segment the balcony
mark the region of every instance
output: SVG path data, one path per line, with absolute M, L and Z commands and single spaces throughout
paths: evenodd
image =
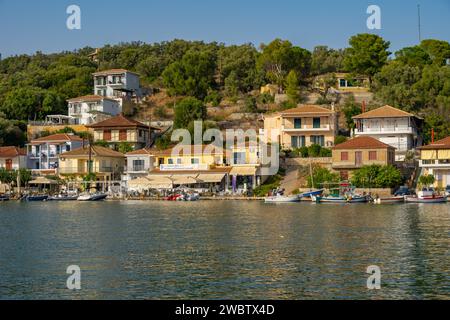
M 163 171 L 192 171 L 199 170 L 203 171 L 204 170 L 209 170 L 210 166 L 206 164 L 168 164 L 166 165 L 160 165 L 160 170 Z
M 434 160 L 420 160 L 419 163 L 420 167 L 429 168 L 446 168 L 450 169 L 450 159 L 438 159 Z
M 60 167 L 59 169 L 59 173 L 62 174 L 88 174 L 89 170 L 85 167 Z M 108 167 L 102 166 L 100 167 L 94 166 L 91 171 L 93 173 L 111 173 L 115 172 L 113 167 Z
M 303 125 L 299 127 L 295 128 L 296 127 L 290 127 L 283 125 L 282 127 L 282 131 L 285 132 L 289 133 L 290 132 L 294 133 L 307 132 L 313 132 L 311 131 L 318 132 L 326 132 L 331 130 L 331 126 L 329 125 L 314 126 L 308 125 Z
M 373 128 L 357 128 L 355 131 L 355 135 L 359 135 L 382 134 L 412 134 L 416 135 L 417 131 L 412 127 L 402 126 L 404 127 L 387 127 L 379 128 L 381 127 Z

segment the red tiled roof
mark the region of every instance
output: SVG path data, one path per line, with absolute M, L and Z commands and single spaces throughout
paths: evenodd
M 362 137 L 357 137 L 347 141 L 332 148 L 334 150 L 357 149 L 384 149 L 389 148 L 394 149 L 396 149 L 391 146 L 384 143 L 372 137 L 366 136 L 360 136 Z
M 303 105 L 292 109 L 285 110 L 280 112 L 281 115 L 306 114 L 310 113 L 313 114 L 331 114 L 335 112 L 331 110 L 317 105 Z
M 87 96 L 82 96 L 74 98 L 67 100 L 69 102 L 96 102 L 105 100 L 116 101 L 116 100 L 106 97 L 98 95 L 85 95 Z
M 154 150 L 147 148 L 142 149 L 136 150 L 126 153 L 127 157 L 129 154 L 130 156 L 135 155 L 152 155 L 154 154 Z
M 175 147 L 164 150 L 156 150 L 152 152 L 153 155 L 158 156 L 171 156 L 176 148 L 179 148 L 175 151 L 178 151 L 177 156 L 190 155 L 195 155 L 197 151 L 198 147 L 200 147 L 200 151 L 202 154 L 205 153 L 219 154 L 221 155 L 227 153 L 225 152 L 227 151 L 222 148 L 214 148 L 213 146 L 209 145 L 188 145 L 187 148 L 188 153 L 184 154 L 184 149 L 180 146 Z
M 108 69 L 110 70 L 105 70 L 93 73 L 94 76 L 101 75 L 119 74 L 126 73 L 132 73 L 138 75 L 137 73 L 124 69 Z
M 78 136 L 74 135 L 66 134 L 54 134 L 52 135 L 51 135 L 32 140 L 31 143 L 33 144 L 41 142 L 59 142 L 78 141 L 83 141 L 83 139 Z
M 353 117 L 353 119 L 358 119 L 379 118 L 389 118 L 410 117 L 415 117 L 415 115 L 393 107 L 388 105 L 381 107 L 364 113 Z
M 90 125 L 86 126 L 89 128 L 114 128 L 118 127 L 125 128 L 135 128 L 139 127 L 144 128 L 149 128 L 149 126 L 135 120 L 126 117 L 121 114 L 116 116 L 100 122 Z
M 121 153 L 113 150 L 109 148 L 98 146 L 92 146 L 91 150 L 92 154 L 93 157 L 97 156 L 106 157 L 124 157 L 124 154 Z M 60 157 L 70 157 L 89 156 L 90 149 L 88 145 L 84 147 L 80 148 L 67 152 L 60 154 Z
M 0 158 L 13 158 L 18 156 L 22 156 L 26 155 L 26 151 L 17 147 L 13 146 L 8 146 L 4 147 L 0 147 Z
M 420 147 L 419 149 L 423 150 L 427 150 L 446 149 L 450 149 L 450 136 L 443 139 L 437 141 L 426 146 Z

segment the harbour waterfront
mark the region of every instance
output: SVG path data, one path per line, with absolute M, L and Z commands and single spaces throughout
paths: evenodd
M 166 202 L 113 201 L 97 203 L 4 203 L 0 205 L 0 299 L 317 299 L 450 299 L 450 204 L 357 205 L 319 205 L 310 203 L 271 205 L 260 202 L 234 201 Z M 71 265 L 79 265 L 82 273 L 81 284 L 82 290 L 76 292 L 66 289 L 66 268 Z M 380 266 L 382 275 L 381 290 L 368 291 L 366 268 L 372 265 Z

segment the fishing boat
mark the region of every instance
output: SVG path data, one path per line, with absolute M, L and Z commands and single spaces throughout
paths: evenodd
M 80 201 L 101 201 L 106 199 L 108 195 L 103 193 L 98 193 L 92 194 L 88 193 L 84 193 L 77 197 L 77 200 Z
M 355 188 L 347 183 L 341 183 L 338 188 L 330 189 L 330 195 L 324 196 L 312 195 L 311 198 L 313 202 L 320 203 L 333 203 L 337 204 L 352 203 L 365 203 L 369 201 L 369 197 L 365 195 L 358 195 L 354 193 Z
M 391 204 L 404 203 L 405 201 L 405 197 L 403 196 L 392 196 L 394 197 L 376 198 L 371 201 L 375 204 Z
M 22 201 L 31 202 L 39 202 L 46 201 L 48 199 L 48 195 L 27 195 L 21 198 Z
M 311 198 L 313 196 L 319 196 L 323 194 L 324 190 L 325 189 L 320 189 L 322 190 L 318 190 L 306 192 L 299 195 L 299 197 L 304 198 Z
M 434 191 L 420 191 L 417 196 L 406 197 L 405 200 L 408 203 L 427 203 L 431 204 L 440 203 L 446 203 L 447 201 L 447 197 L 436 194 Z
M 0 195 L 0 202 L 10 201 L 8 200 L 10 200 L 9 196 L 5 195 Z
M 272 195 L 264 199 L 265 203 L 291 203 L 298 202 L 302 199 L 299 195 L 287 196 L 284 195 L 284 189 L 277 189 L 272 191 Z

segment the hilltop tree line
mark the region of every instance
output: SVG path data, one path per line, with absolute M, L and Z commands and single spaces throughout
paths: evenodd
M 450 67 L 446 65 L 446 59 L 450 58 L 450 43 L 437 40 L 426 40 L 416 46 L 405 48 L 392 55 L 389 42 L 374 34 L 359 34 L 349 39 L 349 47 L 344 49 L 334 49 L 324 46 L 318 46 L 311 52 L 286 40 L 278 39 L 257 48 L 252 44 L 234 45 L 178 40 L 152 44 L 137 42 L 108 45 L 99 50 L 98 62 L 92 62 L 88 55 L 95 50 L 87 47 L 76 51 L 53 54 L 40 53 L 10 57 L 0 61 L 0 144 L 13 144 L 24 139 L 20 133 L 26 121 L 42 119 L 49 114 L 66 114 L 66 99 L 92 93 L 93 80 L 91 74 L 97 70 L 123 68 L 140 73 L 143 85 L 167 89 L 167 93 L 172 96 L 192 97 L 190 104 L 207 103 L 219 104 L 221 99 L 242 97 L 268 83 L 278 84 L 280 92 L 286 93 L 292 105 L 300 101 L 301 89 L 310 86 L 313 76 L 341 72 L 347 72 L 357 75 L 365 75 L 369 77 L 372 89 L 379 104 L 387 104 L 417 113 L 425 118 L 427 128 L 435 128 L 439 137 L 450 135 Z M 248 100 L 249 108 L 256 110 L 254 101 Z M 202 117 L 207 117 L 202 108 L 197 114 Z M 183 105 L 184 110 L 190 109 Z

